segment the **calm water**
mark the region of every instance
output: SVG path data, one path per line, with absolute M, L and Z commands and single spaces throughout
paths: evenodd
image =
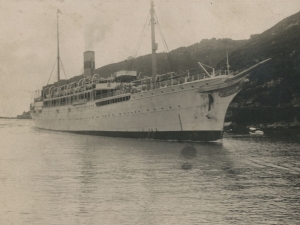
M 283 137 L 278 139 L 267 137 L 233 136 L 225 137 L 222 143 L 184 143 L 89 136 L 40 130 L 34 127 L 31 120 L 0 120 L 0 224 L 32 225 L 61 224 L 168 224 L 300 224 L 300 143 Z

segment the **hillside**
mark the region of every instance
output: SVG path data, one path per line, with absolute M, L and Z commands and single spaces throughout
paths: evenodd
M 248 124 L 255 123 L 272 123 L 280 121 L 289 122 L 300 120 L 300 28 L 300 12 L 299 12 L 283 20 L 271 28 L 260 34 L 254 35 L 242 46 L 231 53 L 229 57 L 231 70 L 239 70 L 249 67 L 257 62 L 272 57 L 272 61 L 260 67 L 251 73 L 250 81 L 233 101 L 229 109 L 233 112 L 233 117 L 236 122 L 243 122 Z M 219 68 L 226 68 L 226 61 L 223 60 L 216 66 Z
M 21 115 L 17 115 L 17 119 L 32 119 L 32 118 L 29 111 L 27 112 L 24 111 Z
M 232 52 L 236 50 L 246 42 L 244 40 L 218 39 L 213 38 L 209 40 L 205 39 L 200 41 L 200 42 L 187 47 L 182 47 L 174 50 L 170 52 L 171 62 L 171 66 L 166 53 L 157 53 L 157 70 L 159 74 L 161 74 L 172 71 L 176 71 L 185 70 L 194 67 L 198 67 L 197 63 L 199 61 L 212 66 L 216 66 L 220 61 L 226 57 L 226 51 Z M 127 60 L 117 63 L 107 65 L 97 69 L 95 73 L 98 73 L 103 76 L 107 76 L 117 71 L 122 70 L 136 70 L 139 74 L 141 71 L 141 76 L 147 76 L 151 75 L 151 55 L 140 56 L 134 59 Z
M 246 87 L 239 95 L 239 97 L 234 101 L 237 102 L 242 106 L 250 105 L 255 106 L 291 106 L 300 107 L 300 43 L 300 12 L 283 20 L 271 28 L 261 34 L 254 35 L 242 46 L 231 53 L 229 58 L 231 69 L 235 70 L 239 70 L 250 66 L 261 60 L 268 58 L 272 58 L 272 61 L 254 71 L 250 77 L 250 82 Z M 217 67 L 222 68 L 226 68 L 226 62 L 224 60 L 219 63 Z

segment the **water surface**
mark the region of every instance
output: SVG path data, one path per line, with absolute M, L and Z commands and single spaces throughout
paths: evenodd
M 221 143 L 186 143 L 91 136 L 49 131 L 35 128 L 32 120 L 0 120 L 0 224 L 34 225 L 49 224 L 192 224 L 300 224 L 300 145 L 298 141 L 277 137 L 226 136 Z

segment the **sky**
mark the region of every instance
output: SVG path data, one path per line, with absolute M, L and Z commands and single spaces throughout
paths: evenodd
M 96 68 L 112 63 L 122 61 L 131 56 L 136 57 L 151 53 L 150 36 L 150 27 L 147 21 L 150 8 L 150 0 L 22 0 L 0 0 L 0 90 L 0 116 L 15 116 L 29 110 L 29 105 L 34 91 L 49 83 L 57 81 L 57 70 L 55 65 L 57 54 L 57 10 L 62 11 L 59 16 L 60 55 L 65 73 L 61 70 L 61 78 L 63 79 L 82 74 L 83 68 L 83 52 L 89 50 L 95 51 L 95 58 Z M 166 40 L 169 50 L 191 45 L 205 39 L 218 38 L 230 38 L 235 40 L 248 39 L 251 34 L 261 33 L 285 18 L 300 11 L 300 0 L 154 0 L 155 9 L 159 25 Z M 156 27 L 158 51 L 166 51 L 160 37 L 158 29 Z

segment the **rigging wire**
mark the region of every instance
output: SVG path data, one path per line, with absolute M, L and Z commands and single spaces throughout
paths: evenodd
M 146 32 L 145 32 L 147 24 L 148 24 L 149 26 L 148 21 L 150 17 L 150 15 L 149 13 L 147 17 L 144 25 L 143 28 L 138 44 L 138 47 L 131 64 L 129 68 L 132 70 L 133 68 L 134 62 L 135 60 L 142 43 L 142 41 L 144 38 L 146 34 Z
M 164 46 L 167 52 L 167 54 L 166 52 L 167 58 L 171 71 L 174 71 L 174 67 L 173 66 L 171 57 L 167 46 L 165 42 L 164 44 L 164 40 L 163 42 Z M 161 38 L 163 39 L 163 36 L 160 29 L 159 28 Z
M 162 40 L 167 52 L 167 57 L 171 71 L 174 71 L 173 61 L 172 60 L 168 46 L 165 38 L 162 32 L 162 30 L 159 23 L 158 24 L 158 19 L 156 14 L 155 12 L 155 16 L 158 29 Z
M 68 79 L 64 68 L 62 60 L 60 58 L 60 60 L 64 74 L 66 78 L 67 79 Z
M 74 61 L 72 56 L 73 56 L 70 52 L 67 47 L 63 45 L 62 48 L 63 52 L 66 52 L 68 56 L 69 57 L 64 58 L 64 61 L 66 65 L 66 70 L 68 70 L 67 73 L 71 76 L 73 75 L 70 75 L 70 68 L 74 68 L 73 64 L 74 65 L 75 65 Z M 74 75 L 72 76 L 74 76 L 76 72 L 74 74 L 74 70 L 72 74 Z M 95 51 L 95 53 L 99 52 L 101 51 Z
M 54 64 L 49 78 L 47 84 L 48 85 L 50 80 L 52 76 L 53 71 L 56 64 L 56 59 Z
M 167 43 L 161 30 L 160 25 L 158 21 L 158 19 L 156 13 L 155 14 L 156 22 L 159 30 L 161 34 L 163 42 L 165 46 L 167 51 L 169 52 L 169 47 L 168 49 Z
M 143 27 L 143 28 L 140 39 L 138 44 L 138 48 L 136 52 L 135 57 L 137 56 L 139 50 L 142 43 L 142 41 L 144 37 L 146 32 L 145 33 L 146 29 L 146 25 L 147 26 L 150 15 L 147 16 L 144 26 Z

